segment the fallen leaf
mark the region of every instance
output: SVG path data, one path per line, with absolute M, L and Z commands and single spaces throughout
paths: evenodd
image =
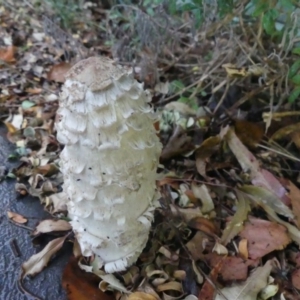
M 276 215 L 275 211 L 268 206 L 266 205 L 262 205 L 263 208 L 268 215 L 268 216 L 272 221 L 276 221 L 277 223 L 281 224 L 287 228 L 290 238 L 294 241 L 300 246 L 300 231 L 294 226 L 289 223 L 282 220 Z
M 295 217 L 295 221 L 298 228 L 300 229 L 300 191 L 290 180 L 287 185 L 287 187 L 289 191 L 288 196 L 291 200 L 292 208 L 293 213 Z
M 236 212 L 229 223 L 230 224 L 227 224 L 222 234 L 221 241 L 224 245 L 226 245 L 243 229 L 244 225 L 244 221 L 246 220 L 251 209 L 249 201 L 246 200 L 243 194 L 237 191 L 236 193 L 238 201 L 236 208 Z
M 174 291 L 178 292 L 182 292 L 182 284 L 179 282 L 175 281 L 171 281 L 157 286 L 156 291 L 159 292 Z
M 64 220 L 58 220 L 50 219 L 48 220 L 44 220 L 39 223 L 32 234 L 34 236 L 44 233 L 54 232 L 61 231 L 67 231 L 72 229 L 70 223 Z
M 27 88 L 25 91 L 30 94 L 36 95 L 42 93 L 43 89 L 39 88 Z
M 111 295 L 106 294 L 99 289 L 99 281 L 100 281 L 99 277 L 91 273 L 86 272 L 79 268 L 77 260 L 73 257 L 72 257 L 65 268 L 63 273 L 62 280 L 62 285 L 67 293 L 68 300 L 114 300 L 115 298 Z
M 22 102 L 21 107 L 25 110 L 29 109 L 37 104 L 35 104 L 35 103 L 31 101 L 26 100 Z
M 240 257 L 232 256 L 225 256 L 219 255 L 215 253 L 210 253 L 205 255 L 205 260 L 211 268 L 220 263 L 221 260 L 221 265 L 219 273 L 218 273 L 222 280 L 225 281 L 246 280 L 248 275 L 248 267 L 251 266 L 256 266 L 258 262 L 258 260 L 253 260 L 251 259 L 245 260 Z
M 15 62 L 15 56 L 14 58 L 15 51 L 15 47 L 11 45 L 9 46 L 8 47 L 4 49 L 0 49 L 0 60 L 5 61 L 3 62 L 10 63 Z
M 143 292 L 135 292 L 131 294 L 130 294 L 128 298 L 128 300 L 158 300 L 160 299 L 150 294 L 147 294 Z
M 218 275 L 221 271 L 222 265 L 223 265 L 222 260 L 218 260 L 220 261 L 215 265 L 213 267 L 210 272 L 209 277 L 210 281 L 206 279 L 200 291 L 198 296 L 198 300 L 214 300 L 215 290 L 216 292 L 216 286 L 214 286 L 214 282 L 217 282 Z
M 187 152 L 191 150 L 192 150 L 191 141 L 191 137 L 188 136 L 186 132 L 182 127 L 178 125 L 174 130 L 174 131 L 168 142 L 162 151 L 161 158 L 163 160 L 167 160 L 171 158 Z
M 57 174 L 59 171 L 59 169 L 56 164 L 52 163 L 51 164 L 47 164 L 43 166 L 40 166 L 34 169 L 34 174 L 42 174 L 40 175 L 51 177 L 53 175 Z
M 24 224 L 27 223 L 28 220 L 21 215 L 17 213 L 9 211 L 7 211 L 7 214 L 8 218 L 15 222 L 20 224 Z
M 21 277 L 23 278 L 29 275 L 29 276 L 33 276 L 37 274 L 42 271 L 44 267 L 46 267 L 52 256 L 59 251 L 62 247 L 68 235 L 66 235 L 63 237 L 57 238 L 51 241 L 47 244 L 43 250 L 38 253 L 31 256 L 27 261 L 22 264 L 22 275 Z
M 227 75 L 230 77 L 244 77 L 248 76 L 248 73 L 245 67 L 239 68 L 236 67 L 236 65 L 229 63 L 227 63 L 222 65 L 222 66 L 226 71 Z
M 198 173 L 204 177 L 206 177 L 206 168 L 207 160 L 219 149 L 220 145 L 220 137 L 218 136 L 214 136 L 208 138 L 202 142 L 200 146 L 195 152 L 196 162 L 196 166 Z
M 57 82 L 64 83 L 65 81 L 65 74 L 69 71 L 72 66 L 70 63 L 63 62 L 53 66 L 52 67 L 48 73 L 47 76 L 48 80 L 50 81 L 52 80 Z
M 201 200 L 202 205 L 201 210 L 203 214 L 205 214 L 211 212 L 213 209 L 214 211 L 214 204 L 208 189 L 207 186 L 203 184 L 199 186 L 197 185 L 193 182 L 191 188 L 192 186 L 192 190 L 195 197 Z
M 250 176 L 252 184 L 256 186 L 263 187 L 267 189 L 271 192 L 275 194 L 284 204 L 289 205 L 289 200 L 286 194 L 286 190 L 275 176 L 268 171 L 260 168 L 259 162 L 255 157 L 243 144 L 236 135 L 233 130 L 227 127 L 220 131 L 220 136 L 224 136 L 227 142 L 229 147 L 234 155 L 238 161 L 244 172 L 250 172 Z
M 210 242 L 208 235 L 203 232 L 199 231 L 197 231 L 193 238 L 189 241 L 187 243 L 185 246 L 189 250 L 190 254 L 194 261 L 205 258 L 203 253 L 206 249 L 206 245 Z
M 258 267 L 250 276 L 245 283 L 238 285 L 234 285 L 230 287 L 226 287 L 221 290 L 222 295 L 218 294 L 215 299 L 216 300 L 257 300 L 257 296 L 260 291 L 267 285 L 268 278 L 272 269 L 272 261 L 270 260 L 262 267 Z
M 238 137 L 244 145 L 252 149 L 252 148 L 256 148 L 259 143 L 262 139 L 264 135 L 264 132 L 263 127 L 255 123 L 249 122 L 245 120 L 235 120 L 234 123 L 235 132 Z
M 298 268 L 296 269 L 292 272 L 291 277 L 292 283 L 295 288 L 300 290 L 300 269 Z
M 292 219 L 294 219 L 294 216 L 292 211 L 273 193 L 265 188 L 254 186 L 248 185 L 244 185 L 238 188 L 238 190 L 244 194 L 248 199 L 253 201 L 255 203 L 261 206 L 268 206 L 272 209 L 277 213 Z
M 294 143 L 299 150 L 300 148 L 300 130 L 293 132 L 291 136 L 291 138 Z
M 293 133 L 299 131 L 299 129 L 300 123 L 295 123 L 281 128 L 272 135 L 270 139 L 271 141 L 274 140 L 286 139 L 288 137 Z
M 247 239 L 242 239 L 239 243 L 238 247 L 239 251 L 239 255 L 244 259 L 245 259 L 245 260 L 249 258 L 248 246 L 248 242 Z
M 188 226 L 194 229 L 196 229 L 202 232 L 206 233 L 210 235 L 213 235 L 217 233 L 217 229 L 214 223 L 210 220 L 200 216 L 199 216 L 192 219 L 188 222 Z
M 53 214 L 61 212 L 66 212 L 67 210 L 67 206 L 68 200 L 67 195 L 63 192 L 59 193 L 57 193 L 52 195 L 48 197 L 46 197 L 46 207 L 50 207 L 49 211 Z
M 184 115 L 196 115 L 196 111 L 191 108 L 186 104 L 181 102 L 175 101 L 174 101 L 165 105 L 164 109 L 167 110 L 176 111 Z
M 255 259 L 260 258 L 271 252 L 275 250 L 280 250 L 285 248 L 290 242 L 290 238 L 288 234 L 287 229 L 283 226 L 279 224 L 265 220 L 253 218 L 251 217 L 248 222 L 245 223 L 244 229 L 240 232 L 239 236 L 244 239 L 247 239 L 248 243 L 248 250 L 250 259 Z

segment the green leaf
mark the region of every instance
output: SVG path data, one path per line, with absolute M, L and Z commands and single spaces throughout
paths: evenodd
M 171 93 L 176 92 L 174 93 L 178 92 L 184 88 L 185 88 L 185 85 L 179 80 L 175 80 L 171 82 L 170 85 L 170 91 Z
M 5 176 L 8 178 L 15 179 L 16 178 L 15 174 L 14 174 L 10 172 Z
M 268 4 L 266 3 L 260 3 L 260 5 L 259 3 L 252 14 L 253 17 L 257 17 L 264 13 L 264 12 L 268 10 Z
M 300 87 L 296 87 L 291 93 L 288 98 L 288 100 L 290 103 L 294 103 L 295 102 L 298 97 L 299 99 L 300 91 Z
M 296 60 L 290 68 L 289 73 L 289 78 L 291 78 L 295 76 L 300 68 L 300 60 L 297 60 L 297 62 Z
M 292 2 L 293 1 L 287 0 L 279 0 L 278 3 L 281 7 L 282 6 L 285 11 L 286 14 L 288 10 L 290 12 L 292 11 L 296 8 L 295 7 Z
M 11 160 L 17 160 L 19 157 L 20 156 L 16 153 L 11 153 L 13 154 L 9 154 L 8 159 Z
M 300 55 L 300 47 L 296 48 L 295 47 L 292 51 L 293 55 L 294 54 Z
M 35 103 L 28 100 L 26 100 L 22 102 L 22 108 L 25 109 L 25 110 L 30 108 L 36 105 Z
M 263 17 L 263 27 L 265 30 L 267 34 L 272 35 L 276 32 L 275 22 L 278 15 L 278 13 L 276 10 L 272 9 L 271 8 Z
M 190 107 L 196 111 L 197 111 L 198 107 L 198 105 L 196 99 L 192 99 L 185 97 L 181 97 L 176 101 L 179 102 L 184 103 L 188 105 Z
M 299 74 L 295 75 L 295 76 L 291 78 L 291 81 L 296 85 L 300 86 L 300 74 Z

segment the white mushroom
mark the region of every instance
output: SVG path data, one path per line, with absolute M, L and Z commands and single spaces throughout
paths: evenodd
M 56 127 L 58 141 L 65 145 L 61 155 L 61 168 L 64 178 L 63 189 L 68 198 L 67 205 L 72 226 L 81 247 L 82 253 L 86 256 L 95 255 L 107 272 L 111 272 L 123 270 L 137 260 L 147 241 L 154 209 L 157 204 L 158 194 L 156 190 L 156 172 L 162 147 L 157 136 L 153 124 L 155 116 L 149 103 L 150 97 L 141 84 L 134 79 L 132 69 L 119 66 L 109 59 L 102 57 L 92 57 L 79 62 L 68 72 L 60 99 L 60 105 L 57 115 Z

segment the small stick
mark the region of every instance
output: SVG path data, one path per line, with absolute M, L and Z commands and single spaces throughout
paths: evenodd
M 18 245 L 16 239 L 11 239 L 9 243 L 12 251 L 15 257 L 20 257 L 21 255 L 21 253 Z

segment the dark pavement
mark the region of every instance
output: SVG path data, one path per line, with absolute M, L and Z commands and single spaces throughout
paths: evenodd
M 37 296 L 37 298 L 22 294 L 17 285 L 22 263 L 31 257 L 35 253 L 39 252 L 41 248 L 34 247 L 28 231 L 13 224 L 8 221 L 7 214 L 8 210 L 19 213 L 25 217 L 30 218 L 26 226 L 33 227 L 40 220 L 51 217 L 44 210 L 38 198 L 26 197 L 18 198 L 14 189 L 15 181 L 5 179 L 0 184 L 0 300 L 27 300 L 31 299 L 56 300 L 67 300 L 65 292 L 61 285 L 61 279 L 63 270 L 70 256 L 70 247 L 51 261 L 46 269 L 32 279 L 25 279 L 25 287 L 33 294 Z M 7 158 L 14 148 L 5 138 L 6 132 L 4 127 L 0 124 L 0 165 L 9 168 L 13 167 L 12 163 L 8 162 Z M 10 244 L 14 240 L 20 250 L 21 255 L 19 257 L 13 254 Z

